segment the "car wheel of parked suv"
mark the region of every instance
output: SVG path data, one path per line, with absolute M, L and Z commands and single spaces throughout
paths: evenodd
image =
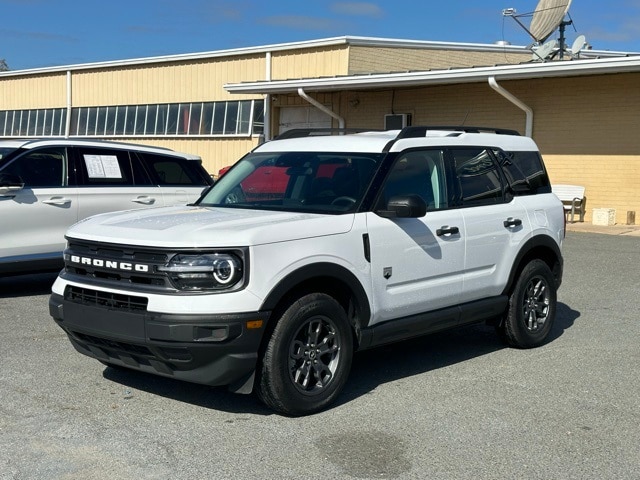
M 302 415 L 319 411 L 334 400 L 346 382 L 350 370 L 353 352 L 353 342 L 352 331 L 343 308 L 332 298 L 326 294 L 314 293 L 302 297 L 290 305 L 279 318 L 267 346 L 263 359 L 261 373 L 258 383 L 258 395 L 267 405 L 276 410 L 289 415 Z
M 509 306 L 503 329 L 503 337 L 509 345 L 521 348 L 529 348 L 537 346 L 543 343 L 551 330 L 556 308 L 557 296 L 554 277 L 547 264 L 541 260 L 532 260 L 523 269 L 509 299 Z

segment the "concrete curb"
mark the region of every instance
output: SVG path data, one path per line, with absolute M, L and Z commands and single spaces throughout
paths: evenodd
M 567 232 L 574 232 L 595 233 L 613 235 L 636 236 L 640 237 L 640 225 L 622 225 L 618 224 L 611 226 L 601 226 L 583 222 L 577 222 L 575 223 L 567 223 L 566 228 Z

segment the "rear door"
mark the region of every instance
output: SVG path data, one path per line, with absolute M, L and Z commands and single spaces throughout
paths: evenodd
M 127 150 L 87 146 L 74 147 L 74 158 L 79 186 L 78 190 L 79 198 L 79 218 L 82 219 L 92 215 L 114 211 L 145 208 L 164 205 L 159 187 L 152 184 L 151 180 L 137 157 Z
M 66 149 L 62 147 L 48 147 L 28 151 L 4 167 L 2 173 L 19 176 L 26 185 L 21 190 L 0 196 L 0 262 L 6 261 L 11 257 L 17 257 L 11 261 L 45 259 L 61 256 L 65 244 L 64 235 L 68 227 L 77 221 L 78 215 L 77 189 L 69 184 L 69 172 Z
M 482 147 L 450 149 L 456 171 L 458 199 L 464 219 L 464 231 L 466 239 L 466 261 L 461 303 L 487 298 L 501 294 L 520 246 L 525 240 L 531 230 L 526 209 L 518 198 L 507 194 L 506 181 L 491 151 Z

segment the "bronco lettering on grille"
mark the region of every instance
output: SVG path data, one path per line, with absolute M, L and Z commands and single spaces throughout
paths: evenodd
M 149 265 L 127 262 L 107 260 L 76 255 L 68 255 L 68 261 L 74 264 L 91 266 L 100 268 L 104 268 L 116 270 L 143 272 L 149 272 Z

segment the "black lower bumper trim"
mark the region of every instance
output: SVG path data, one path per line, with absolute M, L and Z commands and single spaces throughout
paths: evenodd
M 125 311 L 71 302 L 56 294 L 52 294 L 49 303 L 51 316 L 66 333 L 77 351 L 106 363 L 122 366 L 159 375 L 212 386 L 231 385 L 252 374 L 256 366 L 259 348 L 269 316 L 269 312 L 263 312 L 217 315 L 191 314 L 187 315 L 167 314 L 144 311 Z M 258 320 L 262 321 L 262 328 L 247 328 L 247 322 Z

